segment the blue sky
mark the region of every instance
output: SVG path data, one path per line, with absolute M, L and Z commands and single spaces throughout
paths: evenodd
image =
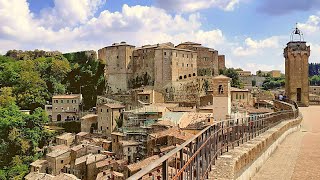
M 312 52 L 309 62 L 320 62 L 320 11 L 320 2 L 315 0 L 200 0 L 0 0 L 0 22 L 2 26 L 0 30 L 0 53 L 3 54 L 10 49 L 34 50 L 32 49 L 57 50 L 66 52 L 93 49 L 97 50 L 115 42 L 124 41 L 137 46 L 171 41 L 175 44 L 185 41 L 195 41 L 218 50 L 220 54 L 226 54 L 227 66 L 232 67 L 240 67 L 254 72 L 259 69 L 266 70 L 277 69 L 284 70 L 284 60 L 282 56 L 282 52 L 285 45 L 290 39 L 290 34 L 296 23 L 303 32 L 305 39 L 311 47 Z

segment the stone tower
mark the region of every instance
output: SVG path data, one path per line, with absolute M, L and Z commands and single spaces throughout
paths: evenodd
M 230 78 L 223 75 L 220 75 L 213 78 L 213 111 L 215 120 L 224 120 L 228 118 L 230 116 L 231 112 L 231 102 L 230 81 L 231 79 Z
M 285 90 L 286 94 L 289 99 L 297 102 L 299 106 L 309 106 L 309 82 L 308 77 L 309 73 L 308 66 L 308 61 L 310 54 L 310 46 L 307 46 L 305 41 L 303 39 L 303 34 L 297 27 L 292 33 L 291 37 L 291 41 L 287 43 L 287 47 L 284 49 L 285 65 Z M 298 37 L 298 39 L 294 38 Z

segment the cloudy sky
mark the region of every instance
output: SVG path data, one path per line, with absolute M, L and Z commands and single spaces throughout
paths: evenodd
M 175 44 L 186 41 L 194 41 L 218 50 L 220 54 L 226 54 L 227 67 L 240 67 L 254 72 L 259 69 L 266 70 L 279 69 L 284 70 L 283 48 L 290 39 L 290 35 L 297 22 L 299 27 L 303 31 L 305 39 L 311 47 L 312 53 L 309 62 L 320 62 L 320 0 L 314 0 L 178 0 L 0 0 L 0 54 L 4 54 L 8 49 L 35 50 L 33 49 L 56 50 L 67 52 L 85 50 L 95 50 L 110 45 L 114 42 L 126 41 L 130 44 L 138 46 L 145 44 L 152 44 L 171 41 Z

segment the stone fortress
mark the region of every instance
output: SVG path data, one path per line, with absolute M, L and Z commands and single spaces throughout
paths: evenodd
M 127 94 L 129 90 L 149 86 L 165 95 L 165 101 L 177 102 L 186 101 L 199 104 L 199 95 L 206 95 L 207 92 L 212 89 L 212 77 L 219 75 L 219 70 L 225 68 L 225 55 L 218 55 L 218 51 L 211 48 L 205 47 L 198 43 L 190 42 L 185 42 L 175 46 L 171 42 L 152 45 L 145 45 L 141 47 L 136 47 L 125 42 L 120 43 L 116 43 L 98 50 L 98 58 L 105 66 L 106 88 L 106 94 Z

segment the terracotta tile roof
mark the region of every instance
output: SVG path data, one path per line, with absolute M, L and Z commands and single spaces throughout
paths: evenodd
M 104 170 L 106 171 L 101 171 L 103 172 L 98 173 L 96 180 L 104 180 L 111 179 L 111 175 L 115 176 L 116 177 L 124 177 L 124 175 L 122 173 L 114 171 L 108 170 Z
M 215 79 L 232 79 L 224 75 L 220 75 L 212 78 Z
M 81 120 L 86 119 L 93 118 L 94 117 L 98 117 L 98 115 L 94 114 L 88 114 L 84 116 L 81 118 Z
M 247 89 L 241 89 L 233 87 L 232 88 L 231 86 L 230 91 L 237 92 L 249 92 L 249 90 Z
M 190 133 L 184 132 L 181 130 L 180 131 L 177 127 L 173 127 L 175 128 L 172 128 L 162 131 L 150 134 L 150 136 L 157 138 L 168 136 L 170 136 L 174 137 L 178 139 L 185 140 L 187 140 L 193 137 L 194 135 Z
M 80 144 L 71 148 L 72 151 L 77 151 L 81 149 L 86 147 L 86 145 L 84 144 Z
M 30 172 L 29 174 L 25 176 L 25 179 L 28 180 L 53 180 L 54 176 L 49 174 L 34 172 Z
M 159 158 L 159 156 L 157 155 L 153 155 L 155 156 L 152 156 L 136 163 L 128 165 L 127 168 L 128 168 L 130 172 L 134 172 L 139 170 L 144 167 L 145 167 L 152 162 Z
M 59 136 L 55 137 L 58 139 L 62 139 L 67 140 L 76 138 L 74 137 L 76 136 L 71 133 L 66 133 L 64 134 L 63 134 Z
M 55 158 L 53 157 L 57 157 L 66 153 L 69 152 L 69 149 L 66 149 L 62 150 L 56 150 L 51 152 L 47 154 L 47 156 L 51 157 Z
M 104 106 L 106 106 L 112 109 L 116 109 L 125 108 L 125 106 L 121 104 L 115 104 L 117 103 L 111 104 L 113 103 L 107 103 L 109 104 L 104 104 Z
M 44 165 L 42 164 L 47 163 L 47 160 L 41 160 L 39 159 L 35 161 L 30 164 L 32 166 L 38 167 Z
M 79 98 L 80 96 L 80 94 L 72 94 L 68 95 L 55 95 L 51 98 L 54 99 L 70 99 Z
M 97 162 L 96 164 L 96 168 L 99 168 L 104 167 L 108 165 L 112 164 L 116 162 L 114 159 L 110 158 L 109 158 L 107 159 L 106 159 L 102 161 Z
M 55 180 L 81 180 L 75 176 L 76 175 L 70 174 L 62 173 L 58 175 L 53 178 Z
M 140 142 L 134 141 L 121 141 L 118 143 L 120 143 L 124 146 L 136 146 L 140 144 Z
M 79 136 L 84 136 L 90 134 L 87 132 L 79 132 L 79 133 L 75 135 Z

